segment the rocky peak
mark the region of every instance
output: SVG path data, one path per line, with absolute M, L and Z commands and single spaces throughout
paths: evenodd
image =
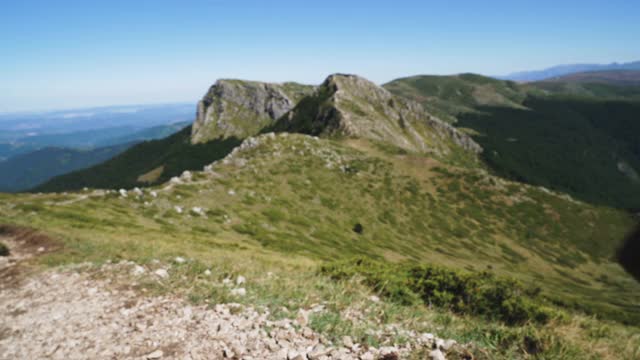
M 294 83 L 274 84 L 248 81 L 223 79 L 216 82 L 198 104 L 196 120 L 193 125 L 191 143 L 201 143 L 218 138 L 227 138 L 231 137 L 244 138 L 257 134 L 264 128 L 272 124 L 278 119 L 292 109 L 301 98 L 312 91 L 313 87 Z
M 330 76 L 317 88 L 313 94 L 304 99 L 280 121 L 281 128 L 285 130 L 305 132 L 317 135 L 360 137 L 389 143 L 411 151 L 424 152 L 449 153 L 455 144 L 473 152 L 480 152 L 481 148 L 471 138 L 428 113 L 418 103 L 394 96 L 387 90 L 364 78 L 355 75 L 335 74 Z
M 456 145 L 473 152 L 480 152 L 481 148 L 466 135 L 428 113 L 420 104 L 396 96 L 372 82 L 359 76 L 346 74 L 335 74 L 329 76 L 320 86 L 314 87 L 292 83 L 276 84 L 234 80 L 218 80 L 198 104 L 197 118 L 193 126 L 191 139 L 194 144 L 216 139 L 234 137 L 242 139 L 258 134 L 267 127 L 282 131 L 300 132 L 323 136 L 339 136 L 364 138 L 388 143 L 411 151 L 447 155 Z

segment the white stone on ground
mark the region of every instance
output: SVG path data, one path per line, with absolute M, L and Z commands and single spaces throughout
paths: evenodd
M 168 271 L 165 269 L 157 269 L 154 273 L 154 274 L 163 279 L 168 277 L 169 275 Z

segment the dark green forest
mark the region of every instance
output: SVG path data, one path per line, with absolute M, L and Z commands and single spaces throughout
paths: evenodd
M 479 112 L 460 114 L 457 126 L 475 129 L 479 134 L 473 136 L 485 149 L 483 156 L 494 171 L 502 176 L 568 193 L 577 198 L 591 202 L 629 209 L 640 209 L 640 180 L 633 174 L 634 170 L 620 171 L 619 166 L 640 171 L 640 102 L 599 100 L 574 97 L 559 96 L 555 97 L 529 97 L 522 103 L 527 109 L 500 107 L 478 107 Z
M 173 135 L 164 139 L 143 142 L 129 149 L 123 153 L 103 163 L 90 168 L 59 176 L 37 187 L 32 191 L 41 192 L 57 192 L 81 189 L 85 187 L 94 188 L 130 188 L 149 184 L 138 181 L 139 176 L 163 166 L 163 171 L 151 184 L 156 184 L 164 182 L 186 170 L 200 170 L 206 165 L 227 155 L 233 148 L 241 143 L 240 139 L 232 138 L 211 141 L 204 144 L 192 145 L 190 141 L 191 125 Z

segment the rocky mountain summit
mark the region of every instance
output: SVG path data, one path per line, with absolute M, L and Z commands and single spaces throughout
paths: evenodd
M 192 128 L 192 143 L 203 143 L 213 139 L 233 137 L 242 138 L 257 134 L 262 129 L 272 124 L 295 106 L 301 98 L 312 92 L 313 87 L 294 83 L 275 84 L 237 80 L 218 80 L 209 90 L 202 100 L 198 103 L 197 116 Z
M 467 136 L 425 111 L 420 104 L 394 96 L 390 92 L 366 79 L 353 75 L 334 74 L 328 77 L 322 85 L 310 96 L 302 100 L 281 122 L 286 130 L 308 133 L 323 136 L 340 136 L 362 138 L 384 142 L 415 152 L 435 152 L 441 154 L 450 153 L 452 142 L 472 152 L 480 152 L 481 148 Z
M 327 137 L 346 137 L 363 138 L 387 143 L 414 152 L 448 154 L 455 145 L 475 153 L 481 152 L 481 148 L 469 137 L 429 113 L 418 103 L 395 96 L 385 89 L 364 78 L 354 75 L 335 74 L 330 76 L 317 88 L 291 83 L 281 85 L 233 80 L 218 80 L 198 105 L 198 116 L 193 126 L 192 143 L 205 142 L 212 139 L 232 137 L 243 138 L 254 135 L 267 128 L 272 128 L 279 131 L 298 132 Z

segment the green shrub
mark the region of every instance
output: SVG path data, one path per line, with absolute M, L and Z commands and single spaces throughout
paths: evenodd
M 9 250 L 7 246 L 4 243 L 0 242 L 0 256 L 8 256 L 9 254 Z
M 365 284 L 382 295 L 402 304 L 413 304 L 421 302 L 426 305 L 449 309 L 456 313 L 482 316 L 504 322 L 511 325 L 522 324 L 528 322 L 545 323 L 549 321 L 553 312 L 544 305 L 538 288 L 530 289 L 514 279 L 499 278 L 489 272 L 463 272 L 430 265 L 394 264 L 363 258 L 352 259 L 352 260 L 336 262 L 323 266 L 321 271 L 339 281 L 359 276 Z

